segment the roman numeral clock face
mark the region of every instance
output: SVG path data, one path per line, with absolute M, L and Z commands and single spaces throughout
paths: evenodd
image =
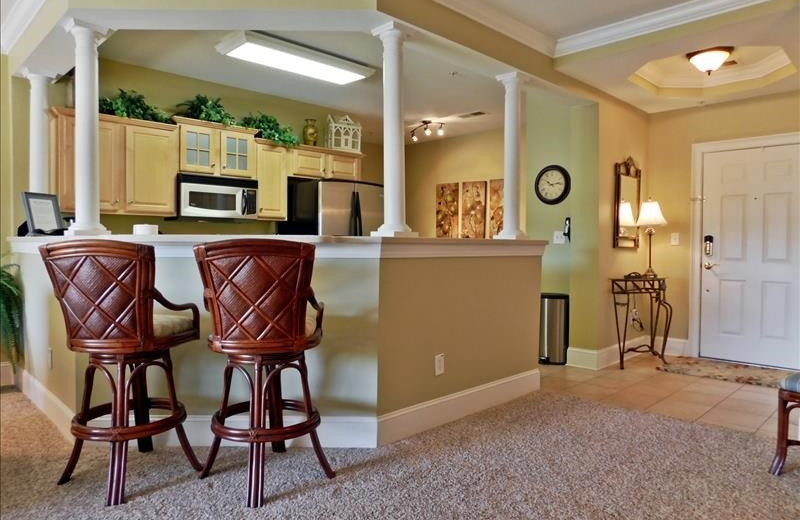
M 557 165 L 551 165 L 542 169 L 537 176 L 534 183 L 534 189 L 537 196 L 541 201 L 547 204 L 557 204 L 561 202 L 568 196 L 571 186 L 570 176 L 566 169 Z

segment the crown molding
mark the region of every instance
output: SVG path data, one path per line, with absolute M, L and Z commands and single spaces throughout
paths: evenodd
M 572 35 L 561 38 L 557 41 L 554 54 L 556 58 L 598 47 L 650 33 L 722 14 L 728 12 L 767 2 L 772 0 L 692 0 L 681 4 L 648 13 Z
M 711 88 L 764 77 L 786 66 L 791 65 L 791 61 L 783 50 L 779 49 L 755 63 L 747 65 L 740 65 L 727 69 L 720 69 L 714 72 L 709 76 L 695 71 L 691 74 L 666 75 L 650 62 L 638 70 L 635 74 L 659 88 Z
M 461 14 L 548 56 L 552 57 L 556 48 L 556 42 L 555 38 L 540 32 L 528 25 L 490 6 L 488 2 L 476 0 L 433 0 L 439 4 Z
M 0 52 L 7 55 L 17 42 L 39 11 L 45 4 L 47 0 L 19 0 L 11 9 L 6 18 L 0 26 Z

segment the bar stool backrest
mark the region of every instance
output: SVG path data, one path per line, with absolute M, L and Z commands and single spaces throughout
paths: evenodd
M 109 240 L 72 240 L 63 242 L 43 245 L 39 249 L 65 319 L 69 348 L 76 351 L 113 355 L 140 351 L 153 342 L 147 340 L 153 336 L 152 328 L 154 269 L 154 252 L 152 246 Z
M 196 245 L 194 250 L 204 287 L 204 301 L 212 319 L 213 332 L 208 345 L 215 351 L 231 354 L 268 351 L 292 353 L 302 351 L 319 343 L 305 336 L 306 307 L 311 290 L 310 285 L 313 267 L 315 248 L 313 244 L 279 240 L 255 239 L 238 239 Z

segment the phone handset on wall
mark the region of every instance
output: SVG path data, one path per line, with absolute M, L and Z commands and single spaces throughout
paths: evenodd
M 703 249 L 704 255 L 708 257 L 713 256 L 713 249 L 714 237 L 711 235 L 704 235 L 704 244 Z

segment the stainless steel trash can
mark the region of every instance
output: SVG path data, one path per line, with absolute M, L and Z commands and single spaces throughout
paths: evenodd
M 539 343 L 539 362 L 545 364 L 566 364 L 569 338 L 569 295 L 560 293 L 541 293 L 541 300 Z

